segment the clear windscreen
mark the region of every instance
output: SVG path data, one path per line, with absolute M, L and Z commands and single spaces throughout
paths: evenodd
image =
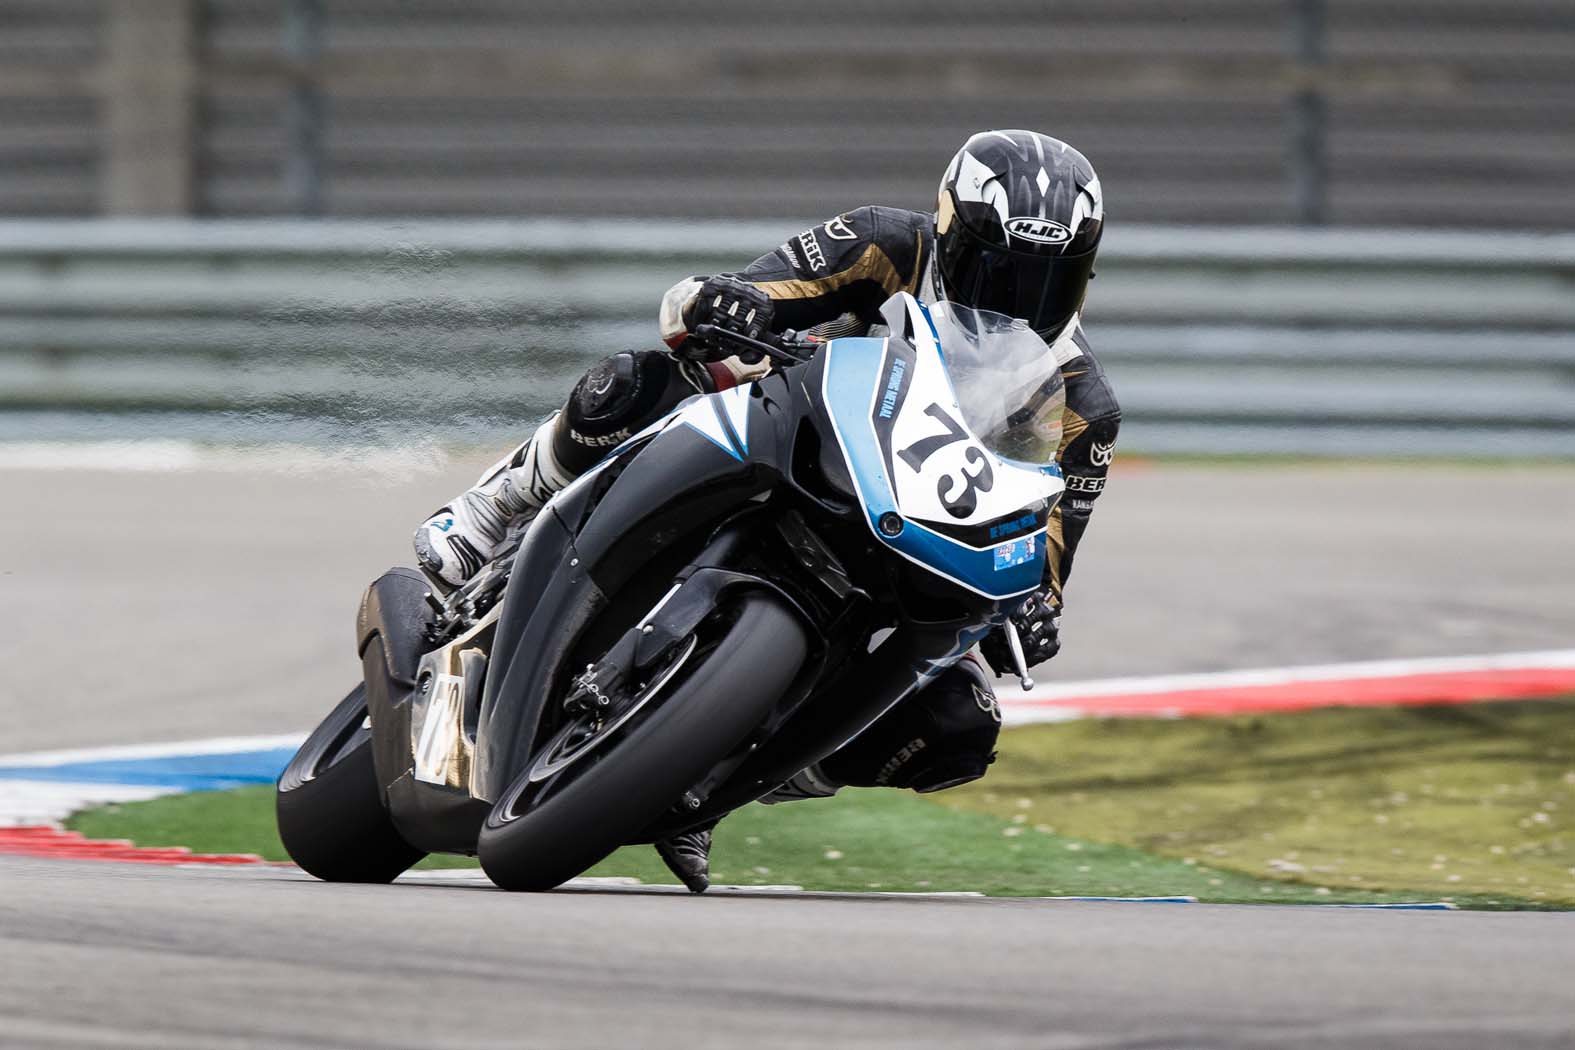
M 1058 361 L 1048 345 L 1024 321 L 943 301 L 927 307 L 965 423 L 990 451 L 1001 458 L 1034 465 L 1055 464 L 1062 438 L 1065 392 Z

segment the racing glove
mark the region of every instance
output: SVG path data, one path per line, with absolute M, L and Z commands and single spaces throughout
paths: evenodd
M 664 295 L 659 316 L 661 337 L 671 349 L 695 360 L 715 359 L 717 348 L 703 345 L 689 337 L 697 327 L 708 324 L 733 331 L 757 340 L 769 333 L 774 309 L 773 300 L 754 285 L 729 276 L 714 276 L 707 278 L 690 278 L 678 283 Z
M 1023 649 L 1027 667 L 1032 668 L 1054 657 L 1060 649 L 1059 633 L 1062 611 L 1047 587 L 1029 595 L 1018 610 L 1008 618 L 1016 626 Z M 980 652 L 997 676 L 1006 676 L 1015 673 L 1016 669 L 1004 628 L 994 631 L 980 643 Z

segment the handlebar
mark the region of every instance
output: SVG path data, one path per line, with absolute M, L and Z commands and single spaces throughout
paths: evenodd
M 730 344 L 739 349 L 760 353 L 783 365 L 801 364 L 809 360 L 819 344 L 811 340 L 799 337 L 798 333 L 790 331 L 768 336 L 769 340 L 756 339 L 738 332 L 712 324 L 701 324 L 690 334 L 702 342 L 722 347 Z

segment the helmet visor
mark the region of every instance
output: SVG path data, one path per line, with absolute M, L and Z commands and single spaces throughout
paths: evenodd
M 1051 338 L 1058 333 L 1082 304 L 1097 253 L 1094 247 L 1072 255 L 1044 255 L 1020 251 L 988 242 L 973 232 L 965 223 L 954 218 L 949 235 L 937 238 L 937 260 L 949 300 L 1026 321 L 1032 329 Z

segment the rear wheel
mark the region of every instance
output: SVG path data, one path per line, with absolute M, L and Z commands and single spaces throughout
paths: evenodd
M 792 683 L 806 658 L 808 642 L 798 620 L 776 597 L 750 593 L 735 607 L 735 615 L 708 640 L 694 639 L 635 701 L 599 723 L 569 721 L 542 747 L 491 810 L 480 834 L 478 849 L 483 869 L 496 884 L 510 890 L 548 890 L 584 872 L 652 824 L 760 725 Z
M 277 787 L 276 814 L 280 838 L 293 861 L 309 873 L 325 881 L 388 883 L 426 855 L 402 839 L 387 813 L 373 763 L 373 751 L 363 684 L 357 686 L 308 737 L 281 775 Z

